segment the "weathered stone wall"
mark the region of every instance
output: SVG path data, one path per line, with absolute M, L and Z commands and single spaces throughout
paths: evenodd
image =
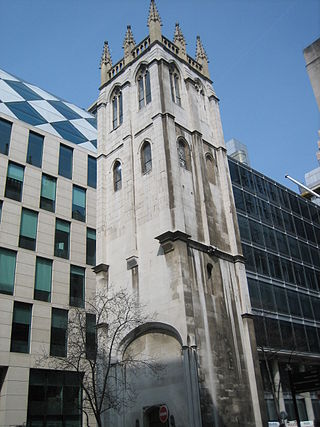
M 197 359 L 198 369 L 186 368 L 180 382 L 171 381 L 169 385 L 178 402 L 171 401 L 166 392 L 159 395 L 156 386 L 149 388 L 148 396 L 137 400 L 129 422 L 116 417 L 118 425 L 132 425 L 137 418 L 142 426 L 144 406 L 166 403 L 174 415 L 177 427 L 198 426 L 258 426 L 260 413 L 256 397 L 257 393 L 255 380 L 248 380 L 253 364 L 248 332 L 244 325 L 240 314 L 250 312 L 244 267 L 241 263 L 239 237 L 223 139 L 218 103 L 210 83 L 156 43 L 105 87 L 101 91 L 98 103 L 99 158 L 98 175 L 98 263 L 109 264 L 109 283 L 116 287 L 125 287 L 136 292 L 140 300 L 156 318 L 157 322 L 173 327 L 181 338 L 180 345 L 186 367 L 186 348 Z M 149 64 L 152 102 L 138 110 L 136 74 L 141 63 Z M 117 84 L 122 89 L 124 108 L 123 124 L 116 129 L 112 129 L 112 116 L 110 96 Z M 174 103 L 170 94 L 169 65 L 174 60 L 180 74 L 181 106 Z M 152 151 L 152 169 L 147 175 L 141 172 L 141 148 L 144 141 L 150 142 Z M 188 151 L 189 168 L 180 167 L 177 146 L 178 138 L 183 138 Z M 120 160 L 122 167 L 122 189 L 113 191 L 113 164 Z M 150 354 L 154 354 L 153 337 L 134 343 L 136 349 L 144 350 L 147 341 Z M 205 155 L 210 155 L 213 163 L 214 173 L 210 175 L 206 165 Z M 198 403 L 200 386 L 202 421 L 196 407 Z M 186 398 L 181 391 L 181 386 L 186 388 Z M 186 411 L 186 404 L 193 407 Z M 100 285 L 108 285 L 102 280 Z

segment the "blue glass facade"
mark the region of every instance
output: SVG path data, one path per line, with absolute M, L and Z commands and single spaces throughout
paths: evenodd
M 274 348 L 320 353 L 319 331 L 320 313 L 320 261 L 319 256 L 320 234 L 319 208 L 284 187 L 253 170 L 230 159 L 229 164 L 238 218 L 240 233 L 245 260 L 252 308 L 256 316 L 255 320 L 257 331 L 258 344 Z M 272 334 L 268 333 L 272 327 Z
M 320 242 L 320 210 L 318 206 L 306 200 L 279 184 L 247 166 L 229 158 L 229 165 L 238 220 L 241 241 L 244 255 L 258 350 L 260 357 L 267 411 L 269 420 L 276 420 L 274 402 L 270 390 L 270 385 L 265 364 L 276 360 L 281 381 L 284 404 L 290 420 L 295 418 L 286 367 L 289 363 L 293 370 L 307 369 L 320 362 L 320 262 L 319 254 Z M 298 404 L 301 420 L 307 420 L 304 398 L 299 395 Z M 311 394 L 314 415 L 319 409 Z

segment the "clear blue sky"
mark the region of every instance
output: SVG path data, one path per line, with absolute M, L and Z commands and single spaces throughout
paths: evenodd
M 302 50 L 320 36 L 320 0 L 156 0 L 163 24 L 163 34 L 172 39 L 175 21 L 179 22 L 188 44 L 188 53 L 194 57 L 196 35 L 200 35 L 209 57 L 211 77 L 220 102 L 225 140 L 235 137 L 248 146 L 252 167 L 296 190 L 284 177 L 286 172 L 302 181 L 305 172 L 318 166 L 316 159 L 317 143 L 317 131 L 320 127 L 319 114 L 305 67 Z M 148 31 L 146 24 L 150 0 L 0 0 L 0 67 L 13 74 L 86 109 L 97 98 L 100 75 L 98 67 L 104 40 L 109 40 L 114 64 L 122 57 L 122 45 L 127 23 L 131 25 L 137 42 L 144 38 Z

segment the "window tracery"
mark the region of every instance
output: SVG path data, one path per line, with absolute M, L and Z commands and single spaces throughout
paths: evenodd
M 115 129 L 122 124 L 123 120 L 123 106 L 122 91 L 118 88 L 116 88 L 112 97 L 112 115 L 113 129 Z
M 191 170 L 190 157 L 190 153 L 189 148 L 187 144 L 183 139 L 179 139 L 178 142 L 177 146 L 178 152 L 179 165 L 183 168 L 187 170 Z
M 139 109 L 143 108 L 146 105 L 151 102 L 151 93 L 150 76 L 149 72 L 146 66 L 143 66 L 140 71 L 137 78 L 138 90 L 138 95 Z
M 174 102 L 180 106 L 181 106 L 180 84 L 180 77 L 178 72 L 175 66 L 171 66 L 169 71 L 170 73 L 170 82 L 171 94 L 173 102 Z

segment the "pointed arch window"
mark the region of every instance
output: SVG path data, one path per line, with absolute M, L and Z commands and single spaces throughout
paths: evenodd
M 180 139 L 179 138 L 177 146 L 178 152 L 179 165 L 183 168 L 187 170 L 189 170 L 191 169 L 190 164 L 190 155 L 189 148 L 187 144 L 184 140 Z
M 143 108 L 146 105 L 151 102 L 151 94 L 150 75 L 148 70 L 146 67 L 142 67 L 138 75 L 137 81 L 138 85 L 138 93 L 139 109 Z
M 206 154 L 205 160 L 206 162 L 206 166 L 208 179 L 211 183 L 215 184 L 215 162 L 211 155 L 212 154 Z
M 174 66 L 170 68 L 170 84 L 172 100 L 178 105 L 181 106 L 180 86 L 180 79 L 179 74 L 176 68 Z
M 113 94 L 112 99 L 112 111 L 113 129 L 115 129 L 122 124 L 123 120 L 123 106 L 122 91 L 118 88 L 116 88 Z
M 141 149 L 141 162 L 142 174 L 148 174 L 152 169 L 152 161 L 151 146 L 149 142 L 145 141 Z
M 114 189 L 115 192 L 120 190 L 122 187 L 122 170 L 121 163 L 118 161 L 116 161 L 114 165 L 113 171 Z

